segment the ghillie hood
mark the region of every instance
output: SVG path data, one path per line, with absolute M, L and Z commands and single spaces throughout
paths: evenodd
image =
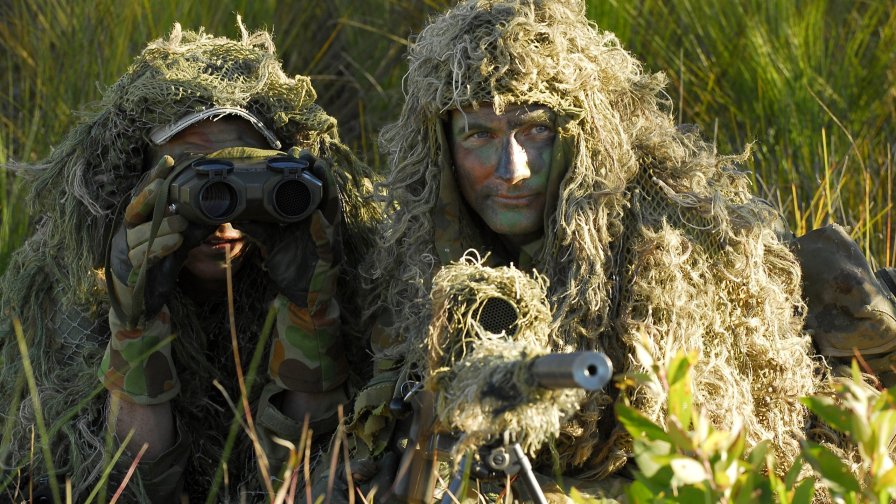
M 731 427 L 733 418 L 741 419 L 749 445 L 770 438 L 785 460 L 795 457 L 807 415 L 796 399 L 817 387 L 817 364 L 810 358 L 810 341 L 801 331 L 798 264 L 774 233 L 775 211 L 750 195 L 748 178 L 733 166 L 747 156 L 721 156 L 692 129 L 675 126 L 662 74 L 647 74 L 612 34 L 600 30 L 585 18 L 584 2 L 573 0 L 473 0 L 462 2 L 425 28 L 411 46 L 405 86 L 407 99 L 399 120 L 382 131 L 381 141 L 390 158 L 387 204 L 395 206 L 370 267 L 380 300 L 394 318 L 393 337 L 374 341 L 379 357 L 386 363 L 410 351 L 403 343 L 427 328 L 431 318 L 429 298 L 433 274 L 443 263 L 458 260 L 466 247 L 484 248 L 474 237 L 490 234 L 471 220 L 463 202 L 457 197 L 459 209 L 445 210 L 445 194 L 455 193 L 450 154 L 445 141 L 445 122 L 451 109 L 490 104 L 499 112 L 509 104 L 539 104 L 551 107 L 558 114 L 557 133 L 565 167 L 552 166 L 552 173 L 562 173 L 555 204 L 549 204 L 543 241 L 531 254 L 531 266 L 548 278 L 554 336 L 572 347 L 607 351 L 618 371 L 644 371 L 646 364 L 637 360 L 633 345 L 643 339 L 654 360 L 664 363 L 679 350 L 697 351 L 694 399 L 720 427 Z M 562 466 L 585 477 L 603 477 L 621 467 L 630 449 L 630 439 L 612 420 L 606 407 L 619 398 L 612 392 L 591 394 L 557 443 Z M 664 418 L 664 397 L 655 391 L 630 391 L 628 400 L 655 420 Z M 451 233 L 459 237 L 449 258 L 440 242 Z M 522 263 L 521 258 L 504 257 L 505 262 Z
M 51 249 L 58 250 L 75 272 L 102 266 L 107 238 L 114 220 L 144 171 L 150 132 L 155 128 L 171 124 L 188 114 L 216 107 L 232 107 L 245 110 L 260 120 L 282 143 L 282 151 L 296 145 L 311 150 L 314 154 L 332 159 L 343 190 L 346 213 L 358 218 L 346 218 L 350 227 L 361 222 L 368 224 L 376 218 L 361 200 L 369 173 L 339 140 L 336 121 L 315 104 L 316 94 L 307 76 L 286 76 L 281 66 L 272 39 L 267 32 L 249 33 L 240 20 L 241 40 L 213 36 L 202 31 L 183 31 L 177 23 L 168 37 L 151 42 L 120 79 L 105 91 L 102 98 L 65 137 L 47 158 L 31 166 L 18 166 L 19 170 L 34 179 L 32 198 L 35 212 L 49 225 L 68 232 L 51 232 L 46 238 Z M 83 293 L 91 288 L 85 275 L 72 275 L 66 293 Z
M 22 321 L 47 422 L 63 419 L 79 401 L 85 401 L 74 420 L 63 421 L 53 435 L 52 447 L 57 470 L 71 477 L 77 494 L 95 481 L 103 467 L 103 406 L 106 396 L 94 376 L 108 337 L 108 298 L 98 282 L 110 233 L 117 224 L 134 188 L 145 171 L 151 131 L 191 114 L 215 107 L 237 107 L 258 119 L 282 145 L 282 151 L 296 145 L 331 161 L 343 201 L 347 258 L 341 281 L 356 293 L 358 257 L 368 249 L 380 213 L 369 197 L 371 172 L 339 141 L 335 120 L 314 103 L 316 96 L 307 77 L 285 75 L 268 32 L 249 33 L 238 18 L 241 37 L 236 40 L 183 30 L 176 23 L 169 36 L 151 42 L 123 75 L 84 116 L 47 158 L 33 165 L 17 167 L 33 179 L 33 200 L 38 229 L 16 254 L 2 280 L 3 323 L 0 332 L 3 339 L 2 398 L 13 401 L 15 385 L 22 372 L 21 359 L 8 321 L 14 316 Z M 209 425 L 229 425 L 230 409 L 221 401 L 210 401 L 213 379 L 232 385 L 235 376 L 229 346 L 226 311 L 220 306 L 199 306 L 178 290 L 168 304 L 177 330 L 173 352 L 184 387 L 173 405 L 185 427 L 203 433 Z M 235 281 L 236 320 L 244 364 L 250 362 L 273 291 L 266 274 L 256 263 L 246 264 Z M 218 464 L 224 440 L 210 433 L 194 436 L 192 464 L 200 469 L 187 473 L 188 486 L 209 489 L 211 474 Z M 28 464 L 30 431 L 35 423 L 30 401 L 26 396 L 13 431 L 15 441 L 2 456 L 4 465 Z M 254 477 L 254 467 L 231 459 L 231 489 L 246 478 Z M 363 344 L 349 336 L 346 342 L 352 358 L 365 359 Z M 349 300 L 342 313 L 358 313 Z M 344 321 L 343 328 L 352 331 L 352 321 Z

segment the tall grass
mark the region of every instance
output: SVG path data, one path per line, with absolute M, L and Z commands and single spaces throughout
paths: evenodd
M 666 72 L 671 82 L 669 91 L 682 121 L 699 124 L 708 137 L 715 139 L 721 151 L 737 151 L 754 141 L 753 166 L 757 191 L 781 205 L 797 235 L 831 221 L 853 226 L 853 235 L 881 265 L 894 263 L 892 224 L 892 168 L 896 138 L 896 51 L 896 5 L 893 1 L 771 0 L 736 0 L 709 2 L 694 0 L 589 1 L 589 15 L 603 27 L 619 33 L 627 47 L 642 56 L 648 68 Z
M 893 165 L 896 160 L 896 48 L 896 0 L 587 0 L 589 16 L 601 27 L 612 31 L 652 70 L 666 72 L 670 81 L 668 92 L 680 121 L 698 124 L 723 152 L 737 152 L 753 142 L 752 170 L 757 193 L 777 204 L 797 234 L 831 221 L 852 226 L 854 237 L 880 265 L 896 264 L 896 238 L 893 234 Z M 287 72 L 311 76 L 323 107 L 338 118 L 343 139 L 374 167 L 385 164 L 376 147 L 376 134 L 383 124 L 395 118 L 402 100 L 401 85 L 408 34 L 418 31 L 429 15 L 446 7 L 451 0 L 332 0 L 328 2 L 279 2 L 272 0 L 227 0 L 214 3 L 176 0 L 119 1 L 115 0 L 0 0 L 0 164 L 41 160 L 77 119 L 78 110 L 98 99 L 102 88 L 113 83 L 147 41 L 165 35 L 176 20 L 189 30 L 203 26 L 212 33 L 237 37 L 235 13 L 241 13 L 247 27 L 272 29 Z M 26 212 L 26 186 L 7 169 L 0 168 L 0 274 L 37 217 Z
M 612 31 L 653 70 L 665 71 L 670 80 L 669 94 L 682 122 L 697 123 L 722 151 L 738 151 L 754 141 L 753 169 L 757 192 L 779 205 L 797 234 L 831 221 L 853 226 L 853 235 L 880 264 L 894 264 L 896 249 L 892 232 L 892 170 L 896 129 L 896 14 L 895 1 L 773 0 L 587 0 L 589 15 L 602 27 Z M 380 126 L 395 116 L 401 101 L 400 83 L 408 34 L 418 30 L 428 16 L 451 3 L 447 0 L 378 0 L 287 3 L 271 1 L 232 0 L 213 4 L 172 0 L 134 2 L 58 0 L 0 2 L 0 54 L 8 55 L 0 63 L 6 81 L 0 90 L 0 162 L 42 158 L 74 121 L 83 104 L 96 100 L 102 87 L 111 84 L 148 40 L 166 34 L 175 20 L 192 29 L 202 26 L 217 34 L 236 36 L 235 13 L 242 13 L 247 26 L 272 28 L 287 70 L 311 76 L 324 107 L 339 119 L 343 138 L 373 165 L 382 166 L 375 139 Z M 0 230 L 0 272 L 25 231 L 21 187 L 0 176 L 3 221 Z

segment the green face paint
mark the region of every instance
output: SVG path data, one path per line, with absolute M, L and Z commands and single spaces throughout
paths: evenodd
M 506 107 L 502 114 L 496 114 L 491 106 L 451 111 L 450 144 L 459 188 L 467 203 L 493 231 L 512 243 L 520 245 L 533 241 L 542 235 L 552 152 L 555 134 L 554 125 L 555 114 L 547 107 L 536 105 Z

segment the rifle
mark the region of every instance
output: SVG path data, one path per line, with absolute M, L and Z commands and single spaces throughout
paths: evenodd
M 395 482 L 384 501 L 429 504 L 439 497 L 444 504 L 461 501 L 468 494 L 465 485 L 471 478 L 483 480 L 514 476 L 522 482 L 529 499 L 542 504 L 546 501 L 524 449 L 531 451 L 559 432 L 560 421 L 576 410 L 584 392 L 604 388 L 612 374 L 612 364 L 605 354 L 595 351 L 544 353 L 547 348 L 570 348 L 550 338 L 550 310 L 545 296 L 547 281 L 537 273 L 531 276 L 512 267 L 490 268 L 475 260 L 468 259 L 442 268 L 433 280 L 431 325 L 423 341 L 412 342 L 408 363 L 411 377 L 403 384 L 389 406 L 394 416 L 404 418 L 391 445 L 402 453 Z M 460 458 L 447 482 L 437 489 L 439 463 L 456 460 Z M 532 412 L 550 412 L 544 417 L 554 420 L 553 429 L 539 424 Z
M 451 455 L 458 440 L 457 434 L 441 429 L 435 412 L 433 392 L 422 390 L 419 381 L 402 400 L 402 404 L 392 403 L 391 408 L 407 412 L 409 404 L 413 415 L 407 445 L 398 470 L 398 478 L 392 487 L 396 501 L 416 504 L 428 504 L 434 501 L 439 456 Z M 480 445 L 475 453 L 466 452 L 452 476 L 449 484 L 441 499 L 442 504 L 451 504 L 466 494 L 465 483 L 470 477 L 481 479 L 494 479 L 502 475 L 509 477 L 519 476 L 530 499 L 539 504 L 548 503 L 535 477 L 531 463 L 519 442 L 506 436 L 493 442 Z M 527 370 L 538 387 L 549 389 L 576 388 L 593 391 L 603 388 L 612 377 L 612 364 L 603 353 L 595 351 L 549 354 L 533 359 Z

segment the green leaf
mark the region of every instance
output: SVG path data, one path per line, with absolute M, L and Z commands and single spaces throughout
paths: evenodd
M 873 437 L 876 441 L 874 448 L 874 453 L 886 456 L 889 450 L 889 443 L 896 431 L 896 410 L 889 410 L 877 413 L 871 420 L 871 428 Z
M 763 440 L 756 444 L 751 451 L 749 456 L 749 460 L 752 465 L 757 468 L 762 466 L 765 461 L 769 448 L 770 444 L 770 440 Z
M 731 453 L 731 446 L 738 440 L 734 439 L 732 443 L 732 441 L 730 433 L 723 431 L 716 431 L 714 430 L 707 435 L 706 439 L 702 441 L 701 448 L 705 453 L 710 454 L 716 453 L 727 447 L 729 456 Z
M 803 462 L 801 458 L 797 457 L 794 461 L 792 465 L 785 476 L 784 482 L 785 482 L 787 488 L 789 489 L 793 488 L 799 476 L 803 466 Z
M 874 408 L 875 411 L 882 411 L 896 408 L 896 385 L 883 391 L 875 401 Z
M 886 491 L 892 496 L 896 496 L 896 467 L 893 467 L 885 472 L 874 480 L 873 485 L 876 492 Z
M 746 436 L 743 430 L 740 430 L 733 438 L 731 444 L 727 448 L 727 456 L 731 459 L 741 459 L 746 447 Z M 760 464 L 753 464 L 757 466 Z
M 657 495 L 653 492 L 641 481 L 635 481 L 626 488 L 625 494 L 628 502 L 633 504 L 650 503 L 658 502 Z
M 667 399 L 668 410 L 672 416 L 677 417 L 682 427 L 686 430 L 690 428 L 693 405 L 693 393 L 691 387 L 690 375 L 693 361 L 697 359 L 695 354 L 677 354 L 668 365 L 667 379 L 669 387 Z
M 675 502 L 685 504 L 705 502 L 719 502 L 721 496 L 717 494 L 710 488 L 703 485 L 697 486 L 685 486 L 679 489 L 676 496 Z
M 690 372 L 692 366 L 692 362 L 697 358 L 692 354 L 687 354 L 679 353 L 673 358 L 668 367 L 668 382 L 670 387 L 680 383 L 689 382 Z
M 835 403 L 833 399 L 826 397 L 812 396 L 800 398 L 800 401 L 805 405 L 825 423 L 829 426 L 841 432 L 850 432 L 851 426 L 851 416 L 849 412 Z
M 815 483 L 814 479 L 808 478 L 799 483 L 794 491 L 792 501 L 791 499 L 791 504 L 811 504 L 814 498 L 815 487 Z
M 646 438 L 650 440 L 657 440 L 671 443 L 672 441 L 668 434 L 659 426 L 647 418 L 640 412 L 634 408 L 620 403 L 616 403 L 615 410 L 617 418 L 633 438 Z
M 804 441 L 802 445 L 802 452 L 806 460 L 815 470 L 831 491 L 847 498 L 849 493 L 857 493 L 861 491 L 861 487 L 856 479 L 839 458 L 827 449 L 815 443 Z
M 672 471 L 667 462 L 661 465 L 653 476 L 647 477 L 640 468 L 634 472 L 635 480 L 649 490 L 652 495 L 657 496 L 648 502 L 663 502 L 663 498 L 667 498 L 671 491 L 669 483 L 673 476 Z
M 696 447 L 695 442 L 690 433 L 685 430 L 676 421 L 670 421 L 667 426 L 666 432 L 676 448 L 681 451 L 695 451 Z
M 661 441 L 649 441 L 641 439 L 637 439 L 633 441 L 633 450 L 635 459 L 640 470 L 646 477 L 651 478 L 655 476 L 660 470 L 667 466 L 671 458 L 672 448 L 671 444 Z
M 709 476 L 704 467 L 699 461 L 686 457 L 678 457 L 671 459 L 669 464 L 673 472 L 674 476 L 672 482 L 673 486 L 694 485 L 709 480 Z

